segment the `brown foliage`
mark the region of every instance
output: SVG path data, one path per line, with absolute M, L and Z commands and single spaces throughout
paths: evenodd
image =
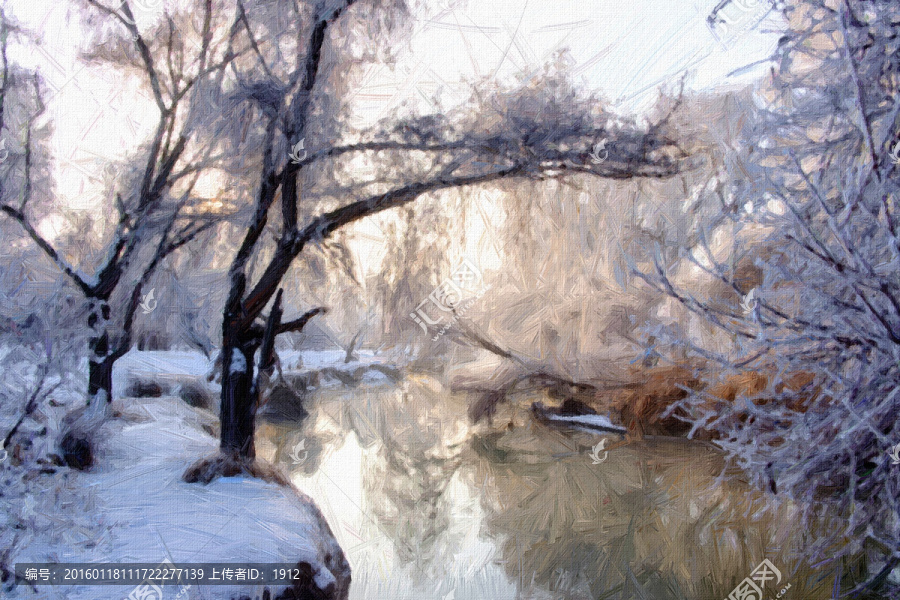
M 613 410 L 619 412 L 622 424 L 627 428 L 630 436 L 639 439 L 644 435 L 684 436 L 690 429 L 690 425 L 671 416 L 665 418 L 661 416 L 671 404 L 685 398 L 688 392 L 681 388 L 698 389 L 699 383 L 690 370 L 682 367 L 665 367 L 646 372 L 641 381 L 617 395 L 612 404 Z
M 655 369 L 644 373 L 642 380 L 613 399 L 612 408 L 619 412 L 622 423 L 629 431 L 630 436 L 639 438 L 643 435 L 685 436 L 691 425 L 672 416 L 666 417 L 662 416 L 672 404 L 687 397 L 689 390 L 703 390 L 710 404 L 720 401 L 732 403 L 739 397 L 757 397 L 769 388 L 771 377 L 764 374 L 750 371 L 729 376 L 723 381 L 713 383 L 705 382 L 688 368 L 675 366 Z M 798 412 L 805 412 L 811 401 L 817 397 L 819 389 L 813 385 L 815 375 L 805 372 L 786 374 L 774 387 L 774 393 L 790 395 L 786 406 Z M 709 432 L 701 431 L 694 437 L 705 440 L 715 439 L 715 435 Z M 762 406 L 772 402 L 771 398 L 761 397 L 754 400 L 755 405 Z

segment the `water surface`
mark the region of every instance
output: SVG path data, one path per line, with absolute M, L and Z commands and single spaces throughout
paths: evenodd
M 828 598 L 833 576 L 811 572 L 793 556 L 807 532 L 798 531 L 786 506 L 774 520 L 753 518 L 768 498 L 741 485 L 737 472 L 718 479 L 724 465 L 720 455 L 709 446 L 678 439 L 645 440 L 612 449 L 598 465 L 591 457 L 591 447 L 604 438 L 591 433 L 551 429 L 532 420 L 526 408 L 504 407 L 491 424 L 472 425 L 466 416 L 466 398 L 444 392 L 435 382 L 422 378 L 398 384 L 318 391 L 305 402 L 310 415 L 301 423 L 260 423 L 257 453 L 288 468 L 295 485 L 317 501 L 353 568 L 352 600 L 536 600 L 639 599 L 643 600 L 722 599 L 766 557 L 782 572 L 782 585 L 792 583 L 785 600 Z M 763 598 L 774 598 L 778 590 L 771 586 Z M 606 446 L 612 446 L 619 436 L 611 436 Z

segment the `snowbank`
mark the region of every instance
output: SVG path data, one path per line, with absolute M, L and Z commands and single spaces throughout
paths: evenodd
M 112 404 L 118 416 L 102 425 L 95 466 L 87 473 L 62 468 L 19 483 L 11 464 L 1 465 L 4 485 L 30 486 L 29 490 L 4 489 L 3 500 L 9 503 L 0 514 L 0 529 L 15 527 L 23 532 L 7 563 L 23 562 L 176 562 L 206 562 L 309 563 L 313 576 L 316 598 L 347 598 L 351 571 L 342 551 L 322 515 L 311 499 L 294 489 L 243 477 L 218 479 L 206 486 L 181 482 L 181 475 L 194 460 L 214 453 L 218 442 L 204 431 L 212 418 L 172 396 L 118 400 Z M 3 597 L 84 600 L 124 600 L 135 586 L 38 586 L 36 592 L 22 582 Z M 264 586 L 195 586 L 183 590 L 176 586 L 163 587 L 165 600 L 178 596 L 180 600 L 263 598 Z M 183 369 L 199 375 L 199 365 L 186 359 Z M 286 591 L 270 586 L 273 600 Z
M 284 374 L 302 378 L 312 382 L 314 387 L 341 384 L 350 385 L 396 381 L 400 376 L 399 371 L 390 364 L 382 357 L 376 356 L 369 351 L 359 351 L 356 359 L 346 362 L 344 350 L 309 351 L 278 351 Z

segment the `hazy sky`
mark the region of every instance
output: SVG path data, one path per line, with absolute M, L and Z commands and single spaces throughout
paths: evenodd
M 462 100 L 470 94 L 467 82 L 489 75 L 506 79 L 538 69 L 562 49 L 569 49 L 574 75 L 589 88 L 597 90 L 623 112 L 640 112 L 653 102 L 661 85 L 674 86 L 681 74 L 687 72 L 687 85 L 694 88 L 736 84 L 760 73 L 760 66 L 738 79 L 728 73 L 769 56 L 779 36 L 752 29 L 737 35 L 744 27 L 757 23 L 750 11 L 736 16 L 748 21 L 731 27 L 735 38 L 724 45 L 714 37 L 705 20 L 717 0 L 643 0 L 637 3 L 614 0 L 490 0 L 432 0 L 425 12 L 417 15 L 413 36 L 395 67 L 376 66 L 368 73 L 365 84 L 356 92 L 359 124 L 374 121 L 402 102 L 416 102 L 427 111 L 434 91 L 443 87 L 444 101 Z M 103 164 L 124 156 L 148 135 L 157 118 L 141 118 L 155 110 L 147 97 L 142 100 L 135 89 L 126 89 L 117 74 L 87 67 L 74 56 L 79 31 L 66 17 L 71 2 L 40 0 L 9 0 L 12 14 L 41 35 L 42 47 L 36 54 L 11 47 L 10 59 L 40 68 L 52 90 L 47 117 L 53 120 L 58 194 L 71 208 L 94 208 L 102 197 Z M 131 0 L 139 26 L 161 12 L 163 0 Z M 742 10 L 763 0 L 740 0 Z

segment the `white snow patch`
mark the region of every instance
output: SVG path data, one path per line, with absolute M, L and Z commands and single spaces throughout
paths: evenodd
M 613 424 L 609 418 L 601 415 L 584 415 L 566 416 L 547 414 L 546 419 L 559 422 L 568 422 L 577 425 L 582 425 L 605 428 L 611 430 L 625 432 L 625 428 L 621 426 Z
M 232 355 L 229 367 L 230 373 L 247 373 L 247 362 L 243 354 L 238 349 L 234 348 L 232 351 Z

